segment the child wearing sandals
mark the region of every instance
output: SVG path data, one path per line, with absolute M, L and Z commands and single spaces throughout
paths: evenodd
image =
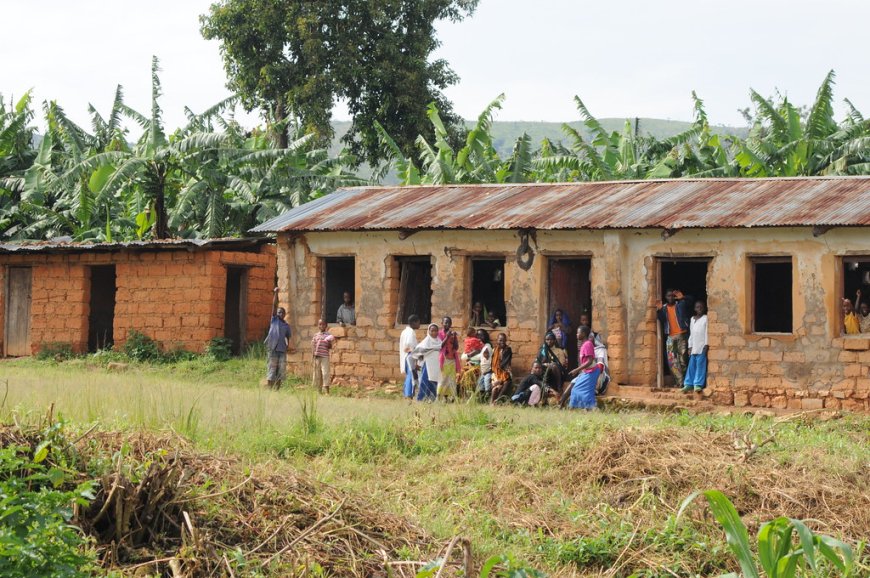
M 690 329 L 688 343 L 689 362 L 684 379 L 683 392 L 701 392 L 705 386 L 707 374 L 708 335 L 707 306 L 705 301 L 697 300 L 694 306 L 694 314 L 690 321 Z

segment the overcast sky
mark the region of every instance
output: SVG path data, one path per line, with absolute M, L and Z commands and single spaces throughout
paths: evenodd
M 742 124 L 737 108 L 749 106 L 749 86 L 766 95 L 778 88 L 799 104 L 809 104 L 828 69 L 837 70 L 836 99 L 847 97 L 860 109 L 870 115 L 870 82 L 866 26 L 870 19 L 870 3 L 863 0 L 503 0 L 481 0 L 477 13 L 464 23 L 440 25 L 442 46 L 437 55 L 447 59 L 462 79 L 447 92 L 461 115 L 472 119 L 501 91 L 508 96 L 498 120 L 576 120 L 572 95 L 579 94 L 596 117 L 635 116 L 691 120 L 693 88 L 705 101 L 713 124 Z M 209 0 L 0 0 L 0 21 L 5 22 L 0 50 L 0 91 L 7 97 L 34 87 L 37 100 L 56 99 L 76 121 L 86 121 L 89 101 L 101 111 L 109 109 L 116 84 L 123 84 L 128 104 L 146 113 L 149 108 L 149 67 L 152 53 L 161 58 L 164 114 L 169 128 L 184 123 L 183 105 L 199 111 L 228 95 L 217 43 L 202 40 L 197 17 L 208 9 Z M 256 123 L 256 118 L 242 117 L 246 124 Z

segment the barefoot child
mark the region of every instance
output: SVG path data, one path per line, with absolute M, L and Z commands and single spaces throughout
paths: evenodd
M 689 361 L 684 380 L 683 393 L 692 391 L 699 392 L 705 387 L 707 370 L 708 336 L 707 307 L 705 301 L 697 300 L 694 306 L 694 314 L 690 321 L 690 331 L 688 341 L 688 347 Z
M 322 318 L 318 322 L 319 332 L 314 335 L 311 342 L 313 351 L 313 385 L 322 393 L 330 394 L 330 377 L 329 358 L 331 349 L 335 341 L 335 337 L 328 332 L 328 325 Z

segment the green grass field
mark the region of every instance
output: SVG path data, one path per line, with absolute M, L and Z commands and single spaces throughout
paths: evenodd
M 156 366 L 131 364 L 127 371 L 111 372 L 95 357 L 57 363 L 26 360 L 0 362 L 0 422 L 35 422 L 49 410 L 82 431 L 96 423 L 101 430 L 174 430 L 204 451 L 237 455 L 251 462 L 299 471 L 415 523 L 440 540 L 460 535 L 470 538 L 478 557 L 508 552 L 554 576 L 682 576 L 709 575 L 733 568 L 721 530 L 698 512 L 678 524 L 675 515 L 682 500 L 695 489 L 717 488 L 731 496 L 751 531 L 778 514 L 809 520 L 813 529 L 846 539 L 856 547 L 870 535 L 870 417 L 849 415 L 826 422 L 800 417 L 775 419 L 736 415 L 602 411 L 595 414 L 459 404 L 413 404 L 394 397 L 361 397 L 357 392 L 339 390 L 329 397 L 315 396 L 301 380 L 293 380 L 281 391 L 267 391 L 259 385 L 264 364 L 256 356 L 220 363 L 201 359 Z M 746 457 L 746 445 L 769 437 L 774 439 Z

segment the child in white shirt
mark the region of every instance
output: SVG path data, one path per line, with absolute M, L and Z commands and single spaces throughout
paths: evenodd
M 690 332 L 688 342 L 689 361 L 684 380 L 683 392 L 693 391 L 698 392 L 702 391 L 706 384 L 708 343 L 708 329 L 707 306 L 705 301 L 697 300 L 694 307 L 694 315 L 690 321 Z

